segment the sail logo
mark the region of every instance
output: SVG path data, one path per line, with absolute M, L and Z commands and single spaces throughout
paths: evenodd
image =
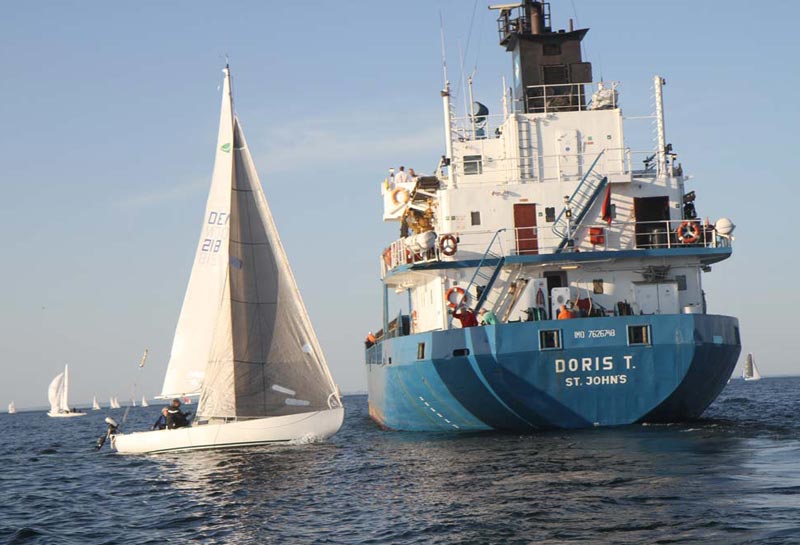
M 229 143 L 224 143 L 220 148 L 220 150 L 226 153 L 229 153 L 231 149 L 231 144 Z

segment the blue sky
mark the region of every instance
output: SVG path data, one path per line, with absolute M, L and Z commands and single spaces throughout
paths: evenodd
M 67 363 L 71 364 L 73 402 L 129 396 L 133 384 L 149 397 L 159 391 L 194 251 L 211 173 L 224 54 L 231 56 L 235 103 L 299 284 L 334 375 L 344 392 L 366 389 L 361 343 L 367 331 L 379 327 L 381 294 L 378 260 L 381 250 L 396 234 L 395 224 L 381 224 L 379 185 L 389 167 L 403 164 L 430 173 L 443 150 L 440 91 L 442 83 L 439 14 L 443 13 L 450 75 L 461 105 L 459 50 L 464 52 L 465 71 L 476 70 L 475 96 L 496 112 L 500 109 L 501 75 L 510 75 L 510 58 L 497 43 L 495 19 L 483 0 L 248 2 L 227 3 L 202 1 L 117 3 L 78 1 L 16 2 L 5 5 L 0 23 L 0 120 L 0 208 L 4 237 L 0 285 L 0 403 L 15 399 L 19 407 L 45 405 L 47 383 Z M 575 0 L 553 2 L 554 25 L 563 29 L 571 16 L 590 30 L 585 45 L 596 79 L 619 80 L 624 114 L 634 116 L 652 113 L 651 78 L 656 72 L 665 77 L 666 130 L 698 196 L 698 212 L 713 219 L 728 215 L 738 224 L 734 257 L 704 277 L 711 311 L 740 317 L 744 351 L 753 351 L 764 374 L 798 374 L 798 338 L 795 327 L 800 300 L 795 277 L 800 266 L 793 227 L 798 208 L 794 135 L 798 125 L 798 41 L 793 24 L 800 14 L 800 4 L 784 1 L 697 1 Z M 144 347 L 151 349 L 149 364 L 141 372 L 136 365 Z M 652 146 L 648 138 L 627 143 L 638 150 Z

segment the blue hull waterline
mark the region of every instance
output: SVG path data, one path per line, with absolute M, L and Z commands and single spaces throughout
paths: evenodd
M 388 429 L 415 431 L 460 431 L 499 430 L 530 431 L 539 429 L 626 425 L 641 422 L 670 422 L 698 418 L 723 389 L 737 361 L 741 349 L 737 319 L 725 316 L 685 314 L 681 315 L 605 317 L 558 321 L 525 322 L 423 333 L 386 339 L 367 350 L 370 414 L 373 419 Z M 561 332 L 562 348 L 540 349 L 541 330 Z M 629 330 L 649 326 L 648 344 L 629 344 Z

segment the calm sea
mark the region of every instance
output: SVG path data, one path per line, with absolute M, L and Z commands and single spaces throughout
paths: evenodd
M 0 542 L 19 544 L 138 544 L 189 543 L 220 544 L 391 543 L 704 543 L 800 544 L 800 378 L 774 378 L 755 383 L 731 382 L 701 422 L 520 435 L 495 433 L 456 435 L 383 432 L 367 418 L 366 396 L 346 396 L 347 417 L 340 433 L 326 443 L 223 451 L 131 457 L 95 452 L 93 443 L 102 432 L 105 409 L 77 419 L 53 420 L 41 412 L 0 415 L 0 492 Z M 132 409 L 127 428 L 145 427 L 157 417 L 158 407 Z M 119 419 L 123 410 L 110 411 Z

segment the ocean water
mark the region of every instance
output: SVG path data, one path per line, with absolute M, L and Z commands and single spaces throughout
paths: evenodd
M 120 418 L 123 410 L 93 412 L 82 418 L 55 420 L 41 412 L 0 415 L 0 492 L 0 542 L 16 544 L 154 544 L 158 543 L 253 544 L 357 543 L 361 544 L 542 543 L 742 543 L 781 544 L 800 543 L 800 378 L 770 378 L 754 383 L 732 381 L 701 421 L 669 425 L 646 425 L 524 435 L 495 433 L 461 435 L 384 432 L 367 419 L 366 396 L 346 396 L 347 417 L 340 433 L 324 443 L 133 457 L 93 450 L 106 413 Z M 145 427 L 158 416 L 159 407 L 131 409 L 127 428 Z

